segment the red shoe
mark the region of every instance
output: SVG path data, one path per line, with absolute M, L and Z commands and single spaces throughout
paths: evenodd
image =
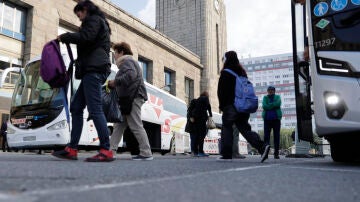
M 113 154 L 111 150 L 101 149 L 100 148 L 99 154 L 96 155 L 92 157 L 86 158 L 85 161 L 90 162 L 110 162 L 115 160 L 115 158 L 113 158 Z
M 71 160 L 75 160 L 79 159 L 77 157 L 78 150 L 74 149 L 71 148 L 67 146 L 64 150 L 56 151 L 53 152 L 52 155 L 58 158 Z

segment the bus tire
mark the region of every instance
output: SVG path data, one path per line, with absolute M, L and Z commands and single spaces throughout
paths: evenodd
M 338 139 L 333 139 L 330 143 L 331 152 L 331 156 L 334 162 L 348 162 L 353 161 L 354 156 L 353 155 L 351 145 L 346 143 L 346 141 L 342 140 Z

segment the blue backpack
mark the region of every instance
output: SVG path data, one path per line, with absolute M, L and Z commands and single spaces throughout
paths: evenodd
M 255 93 L 255 91 L 253 85 L 246 77 L 238 76 L 236 73 L 229 69 L 223 69 L 226 71 L 230 73 L 234 76 L 236 77 L 235 95 L 234 106 L 238 112 L 247 113 L 253 113 L 257 111 L 258 107 L 258 98 Z

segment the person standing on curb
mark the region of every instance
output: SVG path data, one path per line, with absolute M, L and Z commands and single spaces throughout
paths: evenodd
M 269 94 L 263 97 L 262 106 L 263 110 L 262 115 L 262 117 L 264 121 L 264 139 L 265 143 L 270 144 L 270 136 L 271 130 L 273 130 L 274 140 L 274 157 L 275 159 L 279 159 L 279 152 L 280 138 L 281 120 L 282 116 L 281 105 L 281 100 L 280 95 L 276 95 L 275 92 L 275 87 L 271 86 L 269 86 L 267 90 L 268 93 Z
M 147 93 L 143 79 L 141 69 L 137 61 L 133 58 L 133 54 L 130 45 L 124 42 L 113 45 L 113 47 L 115 54 L 116 63 L 119 69 L 114 80 L 107 81 L 110 88 L 115 88 L 119 98 L 119 103 L 121 112 L 124 118 L 124 122 L 114 123 L 114 129 L 111 136 L 110 145 L 111 150 L 116 153 L 120 141 L 126 128 L 129 127 L 139 144 L 140 154 L 132 158 L 134 160 L 153 160 L 153 158 L 147 134 L 143 126 L 141 115 L 141 106 L 148 100 Z
M 83 126 L 83 113 L 86 106 L 90 117 L 93 121 L 99 137 L 100 145 L 100 149 L 98 154 L 85 160 L 89 162 L 109 162 L 114 160 L 113 155 L 110 149 L 109 136 L 109 132 L 107 128 L 107 122 L 102 108 L 101 89 L 107 78 L 110 73 L 111 64 L 109 55 L 110 51 L 110 36 L 111 32 L 109 24 L 106 19 L 104 13 L 94 3 L 89 0 L 85 0 L 78 3 L 74 8 L 74 12 L 82 23 L 78 32 L 72 33 L 66 33 L 58 36 L 58 40 L 63 43 L 71 43 L 77 45 L 77 49 L 78 57 L 75 63 L 76 68 L 75 73 L 76 78 L 81 80 L 79 87 L 72 99 L 70 106 L 70 111 L 72 115 L 72 126 L 70 143 L 66 146 L 64 150 L 55 151 L 51 154 L 58 158 L 73 160 L 77 160 L 78 146 Z
M 208 118 L 213 116 L 212 115 L 211 106 L 209 100 L 209 95 L 207 91 L 205 91 L 200 94 L 200 97 L 196 100 L 196 104 L 194 109 L 192 110 L 190 119 L 191 118 L 193 121 L 193 132 L 196 139 L 196 142 L 194 146 L 194 153 L 197 153 L 197 157 L 207 157 L 210 155 L 204 152 L 204 140 L 206 136 L 208 131 L 207 124 Z
M 8 151 L 8 152 L 10 151 L 9 148 L 7 141 L 7 122 L 8 120 L 7 119 L 3 121 L 1 125 L 1 134 L 0 134 L 2 137 L 2 150 L 3 152 Z
M 240 76 L 247 77 L 246 71 L 241 65 L 238 59 L 237 55 L 235 51 L 229 51 L 225 53 L 223 60 L 224 64 L 219 80 L 217 92 L 219 101 L 219 109 L 223 112 L 222 116 L 222 120 L 221 145 L 221 154 L 222 156 L 217 159 L 220 161 L 225 161 L 232 160 L 233 136 L 233 125 L 235 124 L 239 131 L 250 144 L 258 150 L 261 155 L 261 162 L 264 162 L 268 157 L 270 146 L 264 143 L 256 132 L 251 131 L 251 127 L 248 122 L 250 115 L 249 113 L 244 113 L 238 112 L 234 106 L 235 95 L 236 77 L 224 69 L 229 69 L 235 73 Z

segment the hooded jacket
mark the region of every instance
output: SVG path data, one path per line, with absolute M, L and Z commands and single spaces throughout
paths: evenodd
M 66 43 L 71 43 L 77 45 L 77 53 L 78 55 L 77 59 L 82 69 L 86 72 L 110 72 L 110 66 L 111 66 L 109 54 L 110 52 L 110 30 L 106 24 L 104 19 L 97 15 L 90 15 L 85 18 L 82 23 L 80 27 L 79 32 L 62 34 L 60 37 L 61 42 Z
M 142 77 L 142 72 L 140 67 L 137 61 L 133 59 L 134 58 L 130 55 L 124 55 L 117 59 L 116 63 L 119 69 L 115 77 L 115 86 L 119 99 L 121 99 L 121 97 L 128 97 L 133 98 L 140 97 L 144 99 L 145 101 L 148 99 L 146 90 L 143 78 Z

